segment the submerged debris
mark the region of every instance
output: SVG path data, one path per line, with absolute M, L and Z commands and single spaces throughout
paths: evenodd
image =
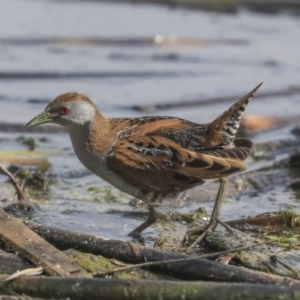
M 35 150 L 36 145 L 35 140 L 35 139 L 31 137 L 27 138 L 23 136 L 19 136 L 17 139 L 17 141 L 22 143 L 22 144 L 27 146 L 29 151 L 31 151 Z
M 225 222 L 229 225 L 240 230 L 247 230 L 251 231 L 256 230 L 267 232 L 283 232 L 284 230 L 288 230 L 292 229 L 295 231 L 300 233 L 300 215 L 291 210 L 281 211 L 277 212 L 267 213 L 254 217 L 250 217 L 242 219 Z

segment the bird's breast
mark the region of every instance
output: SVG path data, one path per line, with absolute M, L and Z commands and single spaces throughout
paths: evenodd
M 89 170 L 107 182 L 116 187 L 122 191 L 127 193 L 135 197 L 139 196 L 139 189 L 127 183 L 110 168 L 106 161 L 106 154 L 94 153 L 89 150 L 86 142 L 87 140 L 87 134 L 84 132 L 79 132 L 82 130 L 75 130 L 73 131 L 69 131 L 70 136 L 73 148 L 76 155 L 82 164 Z

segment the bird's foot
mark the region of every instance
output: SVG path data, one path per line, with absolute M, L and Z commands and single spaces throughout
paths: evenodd
M 141 238 L 142 236 L 141 232 L 139 231 L 134 230 L 132 231 L 127 235 L 133 238 Z
M 141 237 L 141 232 L 143 231 L 154 223 L 156 220 L 157 219 L 154 207 L 149 205 L 148 204 L 149 216 L 148 214 L 148 219 L 137 227 L 132 231 L 128 234 L 129 236 L 137 238 Z
M 130 242 L 139 244 L 141 245 L 145 245 L 145 240 L 141 232 L 139 232 L 132 230 L 134 231 L 132 231 L 127 235 L 131 237 L 131 238 Z
M 197 246 L 199 244 L 206 238 L 207 234 L 213 231 L 214 231 L 218 224 L 222 225 L 223 227 L 231 233 L 234 234 L 234 232 L 231 227 L 222 221 L 218 219 L 211 219 L 208 225 L 204 226 L 195 227 L 188 230 L 187 231 L 184 237 L 183 242 L 184 243 L 186 243 L 191 235 L 193 235 L 197 233 L 201 233 L 201 234 L 192 244 L 189 248 L 193 248 Z

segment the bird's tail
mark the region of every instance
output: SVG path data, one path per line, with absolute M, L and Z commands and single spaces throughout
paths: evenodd
M 246 107 L 249 102 L 262 84 L 262 82 L 249 93 L 237 102 L 224 112 L 212 122 L 208 125 L 206 133 L 206 145 L 217 146 L 232 146 L 235 139 L 235 136 L 239 127 L 241 118 Z

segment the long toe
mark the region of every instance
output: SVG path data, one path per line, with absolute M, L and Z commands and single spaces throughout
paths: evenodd
M 208 225 L 204 226 L 195 227 L 188 230 L 187 231 L 182 242 L 182 244 L 185 244 L 189 242 L 190 236 L 197 234 L 201 234 L 200 235 L 196 240 L 190 247 L 192 248 L 194 247 L 202 241 L 203 241 L 206 236 L 208 232 L 214 231 L 218 224 L 218 220 L 216 219 L 211 219 Z
M 217 226 L 217 222 L 213 222 L 211 223 L 206 227 L 204 231 L 202 229 L 201 233 L 202 232 L 200 236 L 195 240 L 189 248 L 193 248 L 197 246 L 199 244 L 206 238 L 207 234 L 213 231 L 214 231 Z M 195 231 L 194 232 L 195 234 Z
M 219 219 L 217 219 L 218 224 L 222 225 L 226 230 L 232 234 L 235 234 L 235 231 L 227 224 Z
M 134 230 L 132 231 L 127 235 L 134 238 L 140 238 L 142 236 L 141 232 Z
M 201 234 L 193 243 L 190 247 L 191 248 L 193 248 L 199 244 L 204 240 L 208 233 L 214 231 L 218 224 L 222 225 L 226 230 L 232 234 L 235 234 L 235 231 L 228 225 L 222 221 L 218 219 L 214 219 L 205 227 L 202 226 L 200 227 L 193 228 L 187 231 L 185 238 L 193 234 L 197 233 L 201 233 Z
M 204 226 L 201 226 L 192 228 L 187 230 L 181 243 L 183 245 L 188 244 L 189 240 L 190 240 L 190 236 L 195 235 L 193 234 L 201 233 L 205 232 L 208 227 L 208 225 Z

